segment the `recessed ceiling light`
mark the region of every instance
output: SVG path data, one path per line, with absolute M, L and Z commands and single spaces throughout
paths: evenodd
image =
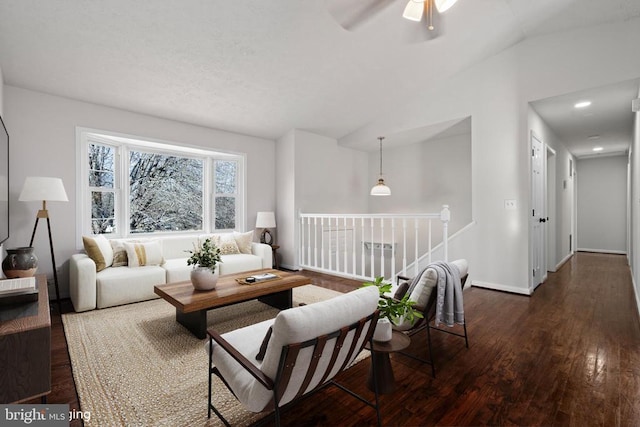
M 597 146 L 599 147 L 594 147 L 593 150 L 595 152 L 599 152 L 603 150 L 603 147 Z
M 599 135 L 595 134 L 597 135 L 592 135 L 587 138 L 589 140 L 595 140 L 600 138 L 600 135 Z
M 591 101 L 581 101 L 575 104 L 574 105 L 575 108 L 583 108 L 587 107 L 591 105 Z

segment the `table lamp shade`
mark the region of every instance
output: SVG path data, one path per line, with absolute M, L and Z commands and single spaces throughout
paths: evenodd
M 275 228 L 276 224 L 274 212 L 258 212 L 256 222 L 256 228 Z
M 23 187 L 18 200 L 23 201 L 69 201 L 62 181 L 60 178 L 47 177 L 26 177 Z

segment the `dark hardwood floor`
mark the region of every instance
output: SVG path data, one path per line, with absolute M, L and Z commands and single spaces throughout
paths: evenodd
M 398 426 L 465 425 L 572 426 L 640 426 L 640 327 L 629 270 L 624 256 L 578 253 L 556 273 L 551 273 L 547 281 L 530 297 L 476 288 L 467 289 L 464 294 L 470 346 L 466 349 L 462 338 L 433 332 L 437 378 L 432 378 L 429 366 L 399 354 L 390 356 L 399 389 L 394 393 L 380 397 L 383 425 Z M 376 425 L 373 410 L 334 387 L 329 387 L 296 405 L 284 415 L 283 424 L 287 426 L 314 425 L 349 426 Z M 52 370 L 53 391 L 49 397 L 49 403 L 67 403 L 78 410 L 78 401 L 59 315 L 52 315 Z M 360 394 L 373 398 L 365 385 L 370 362 L 364 361 L 340 375 L 338 380 Z M 360 282 L 304 271 L 317 285 L 343 291 L 359 286 Z M 422 332 L 413 337 L 409 352 L 426 357 L 426 333 Z M 67 303 L 62 311 L 71 309 Z

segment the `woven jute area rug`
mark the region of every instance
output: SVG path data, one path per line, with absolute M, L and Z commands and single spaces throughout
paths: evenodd
M 82 411 L 90 411 L 88 426 L 211 426 L 222 425 L 215 415 L 207 420 L 208 358 L 205 348 L 206 340 L 199 340 L 175 321 L 175 308 L 161 299 L 82 313 L 70 313 L 62 316 L 76 386 Z M 208 325 L 222 333 L 275 317 L 279 311 L 256 300 L 208 311 Z M 216 405 L 234 427 L 247 425 L 266 415 L 246 412 L 221 382 L 214 376 L 214 397 Z M 339 292 L 311 285 L 293 289 L 294 306 L 303 303 L 308 304 L 338 296 Z

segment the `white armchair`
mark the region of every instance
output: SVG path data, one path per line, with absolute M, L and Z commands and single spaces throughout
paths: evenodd
M 352 363 L 367 342 L 371 342 L 378 315 L 377 307 L 379 295 L 376 288 L 361 288 L 329 300 L 281 311 L 275 319 L 263 322 L 220 335 L 213 330 L 209 330 L 210 341 L 207 345 L 209 353 L 209 418 L 212 410 L 228 426 L 227 422 L 213 404 L 211 384 L 213 373 L 221 379 L 246 409 L 253 412 L 274 411 L 276 425 L 280 424 L 280 408 L 300 397 L 330 384 L 335 384 L 333 378 Z M 378 395 L 376 391 L 375 404 L 357 395 L 352 394 L 368 405 L 375 408 L 379 425 Z

